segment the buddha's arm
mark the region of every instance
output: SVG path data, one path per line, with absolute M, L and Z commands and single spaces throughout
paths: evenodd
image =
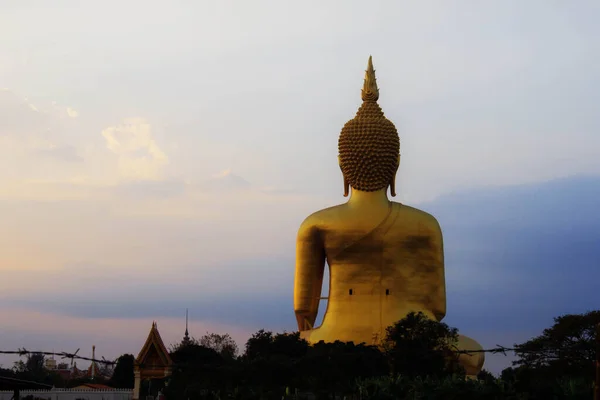
M 298 233 L 296 245 L 296 264 L 294 290 L 294 308 L 297 320 L 299 330 L 302 331 L 312 329 L 316 319 L 317 315 L 322 286 L 325 261 L 325 253 L 319 229 L 307 220 L 301 226 Z
M 430 235 L 433 254 L 432 260 L 434 264 L 433 276 L 434 282 L 433 288 L 431 310 L 438 321 L 444 318 L 446 314 L 446 299 L 445 276 L 444 254 L 443 243 L 443 235 L 438 221 L 431 217 L 431 219 L 427 225 Z

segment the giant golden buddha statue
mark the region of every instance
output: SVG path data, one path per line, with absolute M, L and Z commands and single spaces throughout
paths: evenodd
M 370 57 L 361 95 L 363 102 L 354 119 L 346 123 L 339 136 L 339 162 L 344 182 L 344 196 L 350 195 L 348 202 L 316 212 L 305 219 L 298 232 L 296 248 L 296 264 L 294 294 L 294 308 L 301 336 L 310 343 L 341 341 L 379 345 L 386 334 L 386 329 L 412 312 L 422 312 L 431 319 L 441 321 L 446 313 L 444 259 L 442 233 L 438 221 L 431 215 L 418 209 L 388 200 L 387 189 L 395 197 L 395 179 L 400 160 L 400 146 L 398 133 L 393 123 L 386 118 L 377 102 L 379 93 Z M 314 327 L 320 302 L 325 263 L 329 264 L 330 280 L 327 308 L 321 326 Z M 481 370 L 484 360 L 483 352 L 470 355 L 461 355 L 460 360 L 468 375 L 475 375 Z M 460 336 L 456 347 L 465 350 L 479 350 L 481 345 L 468 337 Z

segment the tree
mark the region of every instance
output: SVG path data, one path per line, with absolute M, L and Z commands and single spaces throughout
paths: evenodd
M 135 359 L 133 355 L 129 354 L 122 354 L 118 359 L 110 380 L 110 385 L 117 388 L 133 388 L 135 379 L 134 374 L 134 365 Z
M 45 365 L 45 356 L 41 353 L 32 353 L 27 356 L 25 365 L 27 371 L 33 379 L 40 380 L 44 378 L 48 374 Z
M 235 360 L 225 360 L 223 356 L 213 349 L 196 344 L 186 344 L 188 345 L 179 346 L 177 350 L 171 353 L 171 357 L 176 365 L 165 393 L 167 398 L 182 399 L 191 398 L 192 394 L 190 391 L 199 393 L 204 391 L 208 393 L 215 392 L 224 391 L 232 386 L 232 376 L 230 364 L 235 362 Z
M 492 373 L 485 369 L 482 369 L 477 375 L 477 379 L 481 381 L 488 382 L 494 382 L 496 379 L 494 375 Z
M 269 331 L 259 330 L 246 342 L 244 354 L 242 358 L 245 376 L 248 384 L 258 391 L 263 396 L 279 398 L 286 393 L 286 388 L 299 385 L 300 377 L 303 371 L 298 365 L 300 361 L 307 353 L 309 347 L 308 342 L 300 338 L 299 332 L 275 334 Z
M 214 350 L 226 359 L 233 359 L 237 356 L 238 348 L 236 343 L 229 334 L 222 334 L 208 333 L 201 337 L 197 344 Z
M 360 344 L 356 345 L 351 342 L 342 342 L 326 343 L 322 341 L 310 347 L 307 355 L 301 361 L 299 372 L 304 379 L 304 387 L 316 392 L 315 394 L 324 398 L 333 398 L 349 396 L 356 390 L 357 381 L 382 376 L 389 375 L 389 367 L 386 358 L 377 347 Z
M 458 339 L 458 332 L 456 328 L 450 328 L 446 324 L 427 318 L 422 312 L 416 313 L 412 312 L 392 326 L 387 329 L 387 333 L 384 343 L 384 349 L 390 361 L 393 373 L 411 377 L 422 376 L 441 377 L 464 372 L 458 361 L 458 356 L 455 352 L 453 345 Z
M 524 343 L 515 345 L 515 352 L 518 358 L 512 365 L 543 371 L 547 378 L 550 374 L 557 377 L 561 376 L 582 377 L 591 379 L 594 375 L 594 366 L 597 348 L 596 341 L 596 330 L 600 320 L 600 310 L 588 312 L 584 314 L 569 314 L 555 318 L 553 326 L 544 330 L 540 336 L 535 337 Z
M 1 367 L 0 368 L 0 377 L 13 378 L 15 377 L 15 372 L 13 369 L 9 369 Z M 3 387 L 3 383 L 0 379 L 0 390 L 7 390 L 5 389 L 7 388 Z
M 273 351 L 272 346 L 274 338 L 272 332 L 263 330 L 261 329 L 250 337 L 247 341 L 245 346 L 245 350 L 244 357 L 249 360 L 252 360 L 262 356 L 263 357 L 268 355 Z
M 26 372 L 26 363 L 22 360 L 21 360 L 14 362 L 12 369 L 12 371 L 16 374 L 21 374 Z
M 45 356 L 41 353 L 27 353 L 25 361 L 21 360 L 14 363 L 13 370 L 19 378 L 35 381 L 41 382 L 48 376 L 48 372 L 45 367 Z
M 190 337 L 187 341 L 182 340 L 181 342 L 175 344 L 171 344 L 169 347 L 169 353 L 174 353 L 176 352 L 185 346 L 192 345 L 200 345 L 198 340 L 194 337 Z

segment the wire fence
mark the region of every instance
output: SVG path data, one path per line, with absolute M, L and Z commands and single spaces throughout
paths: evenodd
M 95 358 L 82 356 L 75 353 L 63 352 L 32 351 L 25 349 L 20 349 L 18 350 L 0 350 L 0 354 L 7 355 L 17 355 L 21 357 L 35 355 L 40 355 L 58 357 L 64 360 L 70 360 L 72 364 L 73 361 L 78 360 L 88 361 L 106 365 L 116 365 L 117 361 L 115 360 L 97 359 Z M 544 350 L 536 351 L 512 348 L 496 345 L 497 347 L 490 349 L 466 350 L 454 350 L 455 353 L 460 354 L 474 354 L 479 353 L 502 354 L 506 357 L 508 352 L 533 353 L 540 353 L 545 352 Z M 139 367 L 150 368 L 153 366 L 137 364 L 141 366 Z M 177 363 L 173 363 L 173 366 L 177 366 Z M 160 369 L 164 367 L 156 367 Z
M 113 367 L 117 364 L 118 359 L 114 360 L 99 359 L 78 355 L 77 353 L 63 352 L 31 351 L 24 348 L 17 350 L 0 350 L 0 355 L 17 355 L 21 357 L 35 355 L 33 354 L 48 356 L 59 357 L 64 360 L 70 360 L 72 365 L 75 360 L 81 360 Z M 506 356 L 510 353 L 531 354 L 544 354 L 548 358 L 548 349 L 542 349 L 536 350 L 496 345 L 496 347 L 488 349 L 465 350 L 456 348 L 452 351 L 456 354 L 466 354 L 471 355 L 480 353 L 499 354 Z M 136 365 L 145 369 L 164 369 L 164 366 L 158 365 L 147 365 L 136 361 Z M 187 363 L 179 363 L 175 362 L 170 365 L 173 367 L 184 367 L 188 365 Z M 600 354 L 600 342 L 598 345 L 598 354 Z
M 8 355 L 29 356 L 36 354 L 58 357 L 65 360 L 71 360 L 71 365 L 76 360 L 81 360 L 113 366 L 118 362 L 104 359 L 101 360 L 89 357 L 81 356 L 75 353 L 63 352 L 30 351 L 23 348 L 18 350 L 0 350 L 0 354 Z M 502 354 L 507 357 L 509 352 L 525 354 L 547 353 L 547 349 L 534 350 L 519 348 L 511 348 L 499 345 L 492 349 L 461 350 L 455 349 L 454 352 L 458 354 L 475 354 L 479 353 Z M 594 389 L 594 400 L 600 400 L 600 323 L 597 327 L 597 335 L 596 340 L 598 345 L 598 349 L 596 353 L 596 373 Z M 164 366 L 148 365 L 138 364 L 141 368 L 148 369 L 164 369 Z M 184 366 L 183 364 L 173 363 L 171 367 Z
M 50 356 L 59 357 L 62 359 L 68 359 L 72 361 L 77 360 L 82 360 L 105 364 L 110 365 L 115 365 L 117 361 L 111 361 L 103 359 L 101 360 L 89 357 L 81 356 L 74 353 L 62 352 L 31 351 L 24 349 L 17 350 L 13 350 L 9 351 L 4 350 L 0 350 L 0 354 L 9 355 L 17 355 L 21 357 L 31 355 L 38 354 L 46 356 Z

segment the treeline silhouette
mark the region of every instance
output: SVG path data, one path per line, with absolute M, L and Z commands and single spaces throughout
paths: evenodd
M 600 323 L 600 310 L 580 315 L 567 315 L 556 318 L 553 326 L 543 331 L 542 335 L 515 346 L 516 361 L 497 378 L 484 369 L 475 380 L 465 379 L 465 374 L 458 362 L 459 351 L 451 344 L 457 339 L 458 330 L 428 319 L 422 314 L 413 313 L 389 328 L 382 347 L 348 343 L 319 343 L 311 346 L 296 333 L 274 333 L 262 330 L 257 332 L 247 341 L 243 353 L 236 357 L 235 344 L 226 334 L 222 336 L 218 346 L 212 347 L 204 340 L 173 346 L 171 355 L 176 365 L 172 375 L 163 391 L 169 399 L 299 399 L 305 398 L 328 399 L 529 399 L 593 399 L 595 362 L 598 349 L 597 328 Z
M 248 339 L 241 354 L 230 335 L 208 334 L 197 340 L 193 339 L 172 345 L 169 350 L 174 363 L 172 375 L 163 380 L 144 381 L 140 398 L 162 392 L 169 399 L 186 400 L 209 399 L 425 399 L 513 399 L 517 400 L 554 399 L 593 399 L 595 364 L 598 353 L 598 327 L 600 323 L 600 311 L 592 311 L 584 314 L 566 315 L 554 319 L 555 324 L 525 343 L 513 345 L 517 360 L 497 377 L 484 370 L 475 380 L 467 379 L 458 361 L 459 352 L 452 344 L 457 338 L 458 330 L 428 319 L 422 314 L 411 314 L 388 329 L 386 337 L 381 347 L 349 343 L 319 343 L 311 346 L 296 333 L 277 333 L 261 330 Z M 26 362 L 17 363 L 14 369 L 0 371 L 16 377 L 61 385 L 50 373 L 42 368 L 43 355 L 32 357 L 30 353 Z M 106 383 L 114 387 L 133 388 L 133 355 L 125 354 L 119 358 Z M 82 383 L 84 379 L 68 384 L 72 386 Z

